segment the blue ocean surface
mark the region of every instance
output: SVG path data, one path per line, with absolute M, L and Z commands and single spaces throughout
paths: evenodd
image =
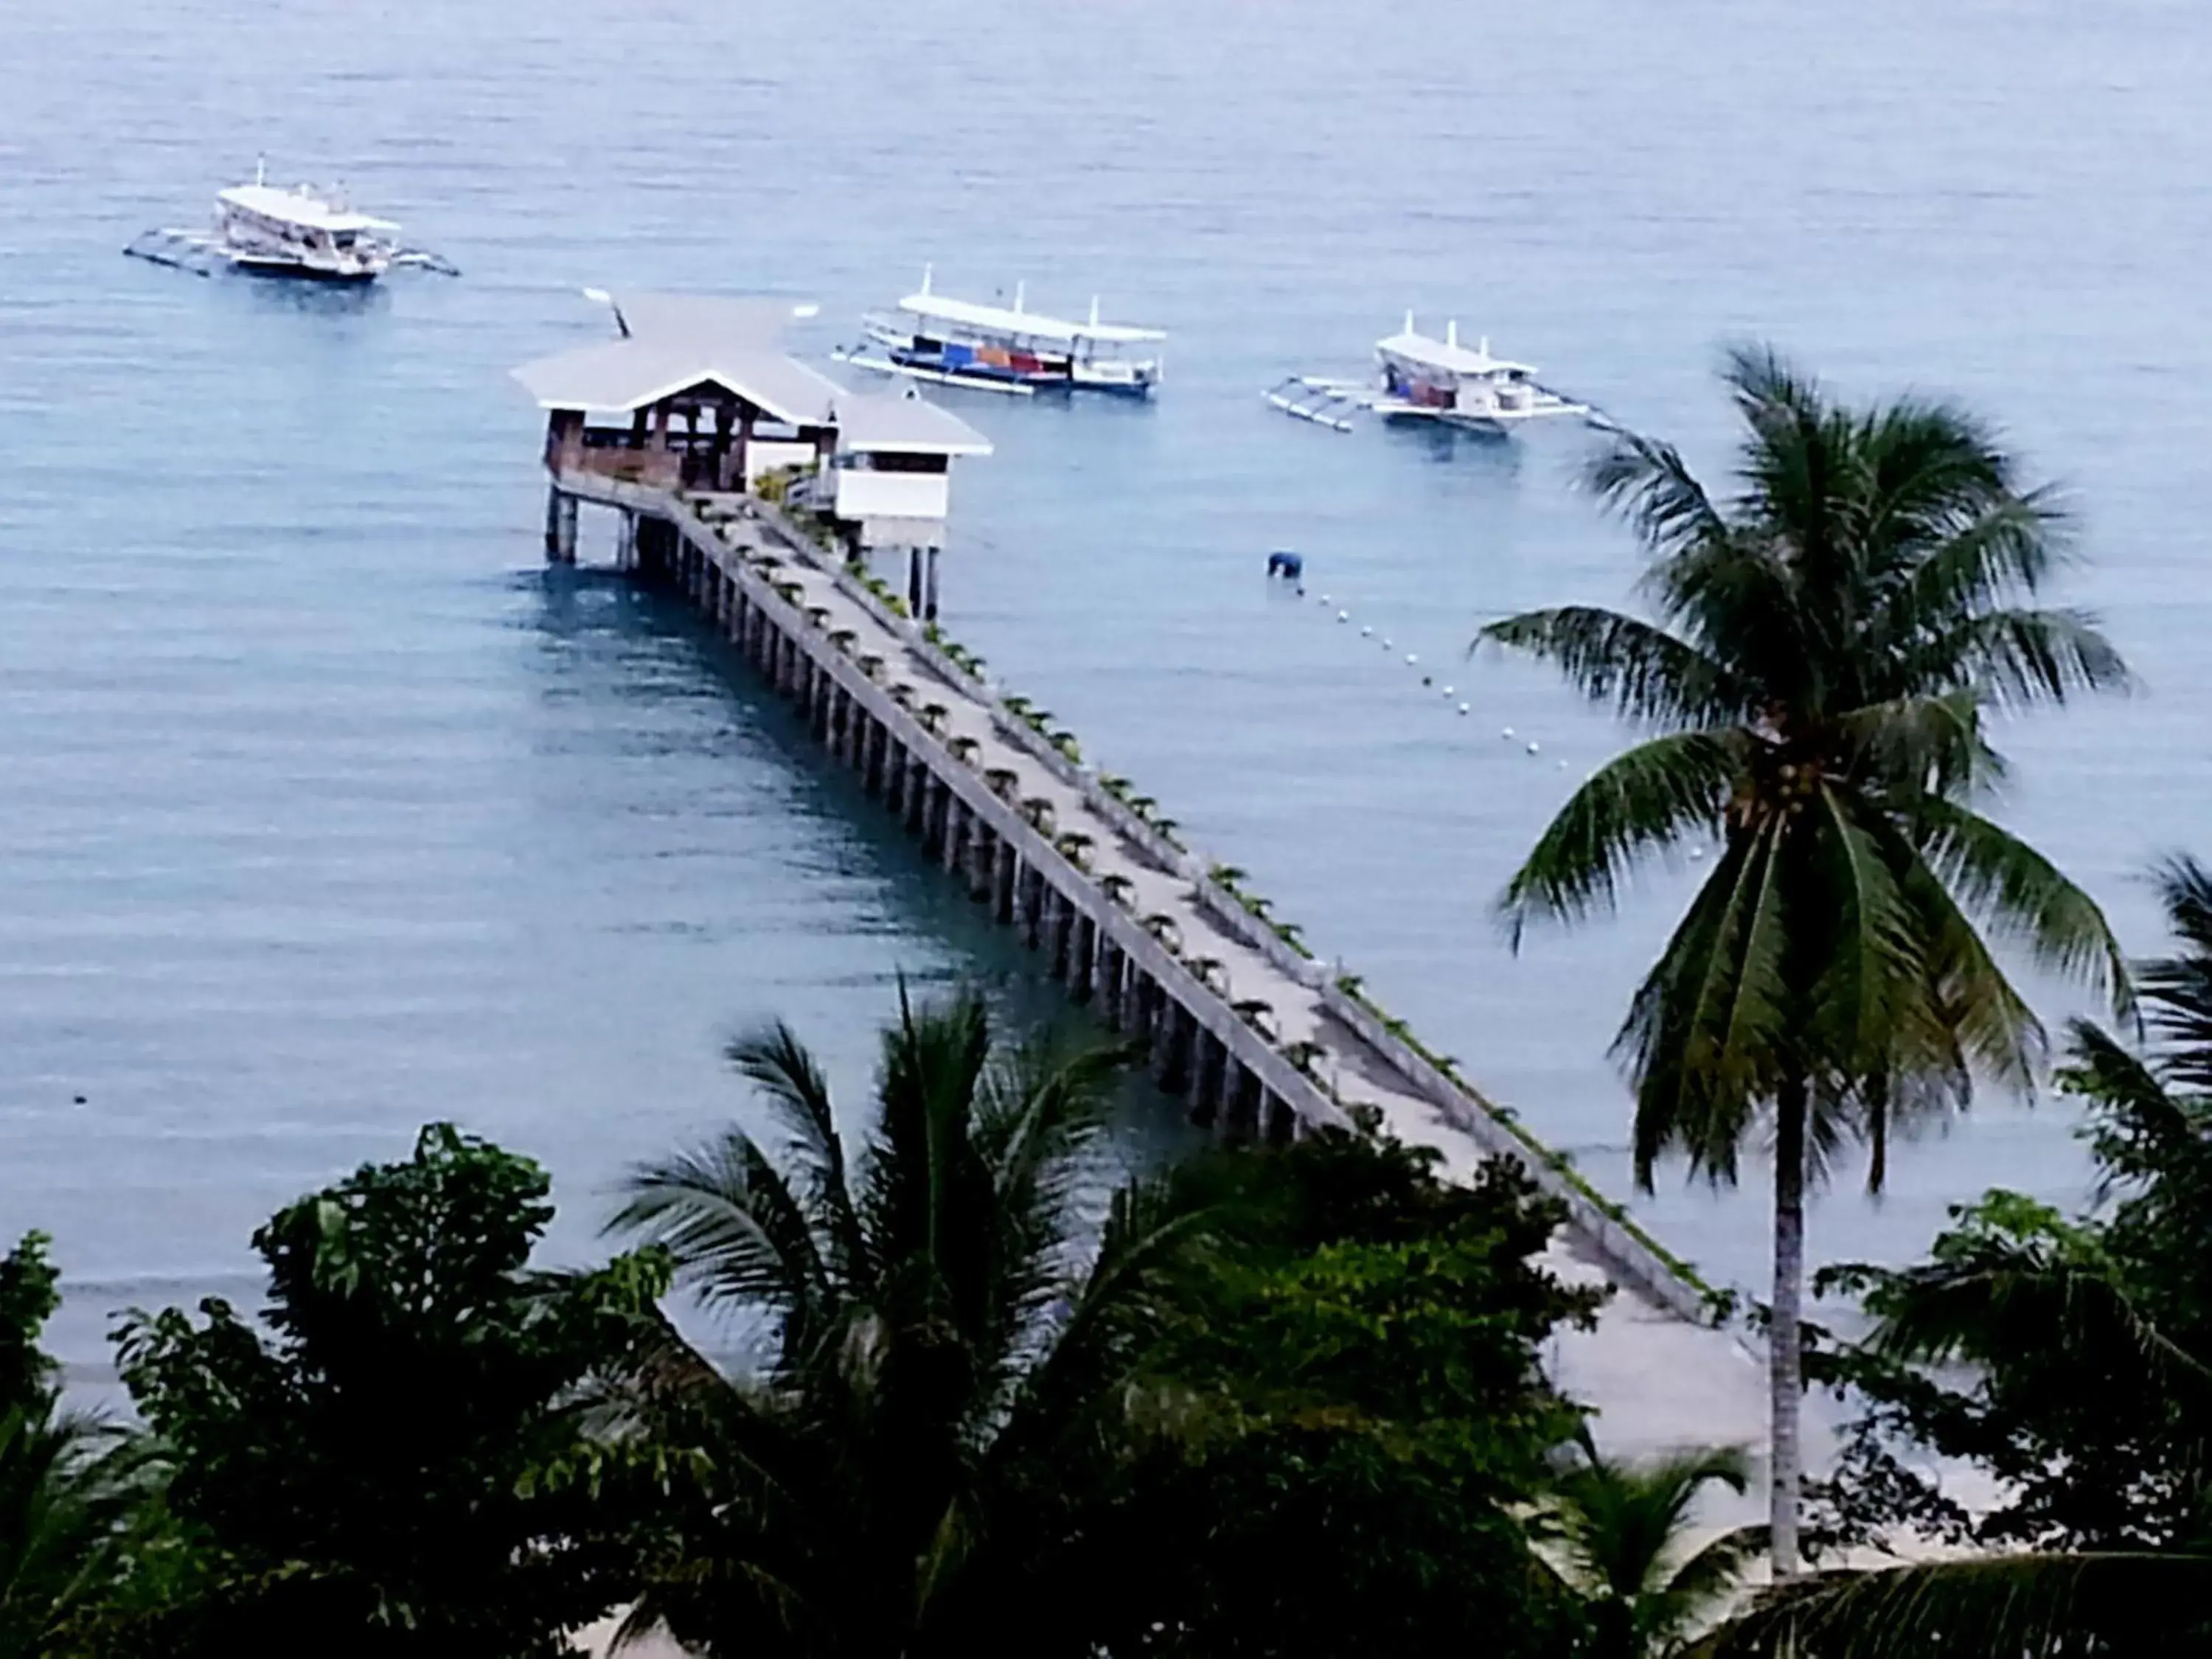
M 1720 342 L 1771 337 L 1855 395 L 1912 388 L 1966 398 L 2074 496 L 2084 562 L 2062 597 L 2098 608 L 2142 676 L 2141 694 L 2004 731 L 2017 770 L 2001 813 L 2093 888 L 2138 949 L 2159 943 L 2145 861 L 2212 838 L 2202 501 L 2212 403 L 2206 80 L 2212 17 L 2185 3 L 1759 6 L 1175 4 L 977 1 L 778 12 L 691 0 L 485 0 L 392 12 L 340 2 L 14 0 L 0 85 L 0 1231 L 52 1231 L 72 1296 L 58 1340 L 92 1376 L 109 1307 L 252 1291 L 247 1233 L 276 1204 L 448 1116 L 546 1160 L 564 1206 L 557 1248 L 589 1250 L 620 1170 L 744 1110 L 719 1050 L 734 1029 L 780 1013 L 816 1040 L 856 1101 L 896 983 L 981 975 L 1018 1012 L 1055 1006 L 1025 961 L 805 747 L 778 707 L 678 611 L 602 575 L 541 571 L 540 420 L 507 370 L 606 328 L 580 286 L 781 292 L 822 303 L 804 347 L 821 355 L 933 263 L 939 289 L 1156 323 L 1171 331 L 1164 390 L 1152 407 L 945 395 L 998 445 L 957 477 L 945 624 L 1142 788 L 1491 1092 L 1626 1196 L 1627 1103 L 1606 1045 L 1696 871 L 1656 872 L 1611 921 L 1506 948 L 1488 907 L 1549 812 L 1626 734 L 1524 665 L 1462 656 L 1482 620 L 1534 603 L 1629 599 L 1636 550 L 1571 484 L 1585 439 L 1564 428 L 1508 444 L 1287 422 L 1256 395 L 1287 372 L 1354 372 L 1407 309 L 1478 336 L 1719 473 L 1730 418 L 1710 374 Z M 334 179 L 465 269 L 349 295 L 175 273 L 118 257 L 144 228 L 192 222 L 264 152 L 276 175 Z M 2072 1109 L 1996 1101 L 1901 1152 L 1878 1204 L 1843 1164 L 1814 1218 L 1816 1259 L 1917 1250 L 1951 1203 L 1996 1182 L 2070 1198 L 2083 1181 Z M 1762 1273 L 1765 1214 L 1755 1174 L 1738 1194 L 1663 1181 L 1643 1206 L 1670 1244 L 1729 1279 Z M 1261 574 L 1274 547 L 1304 554 L 1304 599 Z M 1131 1141 L 1173 1138 L 1171 1105 L 1136 1102 Z

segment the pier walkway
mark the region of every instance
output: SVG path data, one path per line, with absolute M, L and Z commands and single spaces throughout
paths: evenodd
M 1550 1359 L 1562 1385 L 1601 1411 L 1600 1433 L 1611 1450 L 1627 1455 L 1682 1443 L 1759 1445 L 1764 1439 L 1764 1368 L 1721 1324 L 1713 1292 L 1554 1154 L 1317 959 L 1115 781 L 1079 763 L 1071 734 L 1043 731 L 1032 711 L 969 672 L 970 657 L 910 617 L 891 590 L 854 571 L 770 505 L 748 495 L 696 495 L 578 470 L 556 473 L 548 514 L 548 556 L 573 560 L 579 501 L 617 510 L 622 562 L 683 592 L 799 711 L 816 736 L 1000 921 L 1018 928 L 1071 996 L 1146 1047 L 1160 1083 L 1227 1136 L 1285 1138 L 1369 1106 L 1401 1140 L 1437 1149 L 1448 1172 L 1462 1177 L 1493 1154 L 1514 1158 L 1570 1215 L 1549 1265 L 1572 1281 L 1619 1285 L 1593 1331 L 1563 1335 Z

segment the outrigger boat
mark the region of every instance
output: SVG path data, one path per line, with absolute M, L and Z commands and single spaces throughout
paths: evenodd
M 126 254 L 207 276 L 226 268 L 261 275 L 300 277 L 342 283 L 368 283 L 393 268 L 412 267 L 458 276 L 458 269 L 439 255 L 399 244 L 392 234 L 400 228 L 392 221 L 354 211 L 336 191 L 320 191 L 304 185 L 287 189 L 267 183 L 264 166 L 258 166 L 254 182 L 219 191 L 211 231 L 171 228 L 146 232 L 125 247 Z
M 1376 372 L 1366 381 L 1302 375 L 1288 377 L 1263 393 L 1267 404 L 1293 416 L 1343 432 L 1352 431 L 1353 416 L 1364 412 L 1389 421 L 1424 421 L 1494 434 L 1539 420 L 1575 416 L 1594 424 L 1608 424 L 1589 404 L 1576 401 L 1536 382 L 1534 367 L 1492 356 L 1486 337 L 1471 349 L 1461 344 L 1455 322 L 1441 339 L 1418 331 L 1410 311 L 1400 332 L 1376 342 Z
M 928 381 L 1030 396 L 1040 391 L 1092 390 L 1138 397 L 1149 396 L 1162 377 L 1159 356 L 1137 354 L 1131 349 L 1165 341 L 1163 331 L 1102 322 L 1095 297 L 1087 320 L 1065 319 L 1025 310 L 1024 289 L 1018 285 L 1012 307 L 981 304 L 936 295 L 927 267 L 920 291 L 898 301 L 895 313 L 869 313 L 861 323 L 868 344 L 832 354 L 858 368 Z

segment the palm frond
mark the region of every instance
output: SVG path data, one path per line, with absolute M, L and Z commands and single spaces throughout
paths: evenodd
M 989 1013 L 980 995 L 966 990 L 945 1002 L 916 1008 L 901 987 L 900 1018 L 884 1031 L 878 1091 L 880 1115 L 858 1206 L 864 1231 L 882 1259 L 946 1267 L 940 1254 L 963 1212 L 959 1199 L 988 1179 L 973 1146 L 973 1108 L 991 1051 Z
M 1924 794 L 1965 800 L 2002 780 L 2005 768 L 2002 758 L 1986 740 L 1978 693 L 1968 688 L 1943 693 L 1905 696 L 1856 708 L 1836 722 L 1858 763 L 1871 774 L 1863 783 L 1894 794 L 1905 805 Z
M 798 1160 L 798 1187 L 812 1221 L 823 1235 L 827 1267 L 848 1282 L 864 1273 L 864 1243 L 853 1202 L 846 1159 L 828 1081 L 813 1054 L 787 1024 L 779 1021 L 729 1044 L 725 1057 L 762 1093 L 787 1139 L 789 1153 Z
M 1727 538 L 1730 529 L 1673 446 L 1632 434 L 1619 434 L 1592 458 L 1585 471 L 1585 485 L 1607 507 L 1622 515 L 1645 545 L 1662 555 Z
M 1981 1232 L 1932 1261 L 1886 1273 L 1867 1301 L 1876 1322 L 1868 1347 L 1894 1359 L 1923 1364 L 1982 1363 L 2046 1344 L 2109 1358 L 2133 1354 L 2148 1394 L 2179 1387 L 2202 1399 L 2212 1389 L 2212 1364 L 2172 1341 L 2142 1310 L 2090 1239 L 2062 1224 L 2051 1224 L 2040 1234 L 2002 1236 Z
M 1655 738 L 1607 763 L 1581 786 L 1559 811 L 1508 885 L 1498 903 L 1516 948 L 1528 918 L 1536 914 L 1573 919 L 1614 901 L 1618 885 L 1640 859 L 1684 839 L 1717 836 L 1723 814 L 1750 739 L 1738 732 L 1691 732 Z
M 2100 906 L 2042 854 L 1972 810 L 1948 800 L 1929 798 L 1917 810 L 1917 840 L 1932 870 L 1971 912 L 1978 914 L 1998 934 L 2027 945 L 2039 964 L 2087 985 L 2107 1000 L 2124 1018 L 2134 1006 L 2133 982 L 2124 955 Z
M 1056 1337 L 1044 1358 L 1026 1376 L 992 1456 L 1000 1462 L 1034 1456 L 1070 1432 L 1101 1426 L 1093 1414 L 1129 1404 L 1124 1382 L 1188 1279 L 1208 1270 L 1224 1241 L 1235 1237 L 1253 1212 L 1244 1194 L 1200 1168 L 1182 1165 L 1117 1189 L 1111 1199 L 1095 1257 L 1056 1318 Z
M 1765 1524 L 1750 1524 L 1729 1529 L 1710 1539 L 1676 1568 L 1668 1582 L 1667 1594 L 1680 1603 L 1685 1625 L 1738 1589 L 1748 1569 L 1769 1547 L 1770 1528 Z
M 2039 531 L 2035 540 L 1985 568 L 1970 555 L 1948 561 L 1963 586 L 1941 581 L 1928 597 L 1958 592 L 1969 606 L 1988 594 L 2034 590 L 2058 549 L 2063 516 L 2051 491 L 2019 492 L 2014 463 L 1987 422 L 1958 405 L 1908 395 L 1869 410 L 1859 422 L 1855 444 L 1870 502 L 1864 537 L 1891 558 L 1876 575 L 1892 578 L 1891 590 L 1917 580 L 1921 568 L 1994 513 L 2019 502 L 2032 508 L 2034 517 L 2021 527 Z M 1948 615 L 1960 602 L 1954 599 L 1938 609 Z
M 1894 539 L 1900 567 L 1881 586 L 1882 599 L 1869 632 L 1885 647 L 1905 647 L 1965 619 L 2004 608 L 2039 590 L 2063 555 L 2065 520 L 2054 495 L 2045 490 L 2018 497 L 2003 492 L 1984 475 L 1962 489 L 1959 472 L 1980 472 L 1988 464 L 1984 458 L 1948 456 L 1923 463 L 1936 476 L 1923 491 L 1933 500 L 1884 499 L 1877 532 Z
M 1931 866 L 1907 845 L 1899 862 L 1900 887 L 1917 915 L 1932 998 L 1959 1058 L 1984 1076 L 2024 1096 L 2033 1089 L 2045 1061 L 2048 1042 L 2043 1026 L 1990 953 L 1986 942 Z
M 1684 1151 L 1693 1169 L 1720 1182 L 1734 1182 L 1740 1141 L 1776 1076 L 1789 1019 L 1782 966 L 1787 942 L 1783 911 L 1783 833 L 1779 822 L 1771 821 L 1732 841 L 1638 992 L 1615 1044 L 1636 1085 L 1635 1158 L 1638 1182 L 1648 1191 L 1656 1162 L 1671 1147 Z
M 1751 1611 L 1708 1638 L 1692 1651 L 1705 1659 L 1921 1659 L 1932 1654 L 2004 1656 L 2004 1659 L 2072 1659 L 2126 1654 L 2130 1659 L 2170 1659 L 2203 1652 L 2212 1634 L 2212 1556 L 2116 1553 L 2100 1554 L 2025 1554 L 1811 1576 L 1768 1592 Z
M 2205 1139 L 2212 1128 L 2199 1109 L 2176 1097 L 2152 1066 L 2091 1022 L 2078 1018 L 2069 1023 L 2068 1062 L 2060 1080 L 2069 1091 L 2090 1100 L 2100 1113 L 2124 1123 L 2133 1133 L 2154 1146 L 2167 1149 L 2197 1146 Z M 2107 1188 L 2100 1189 L 2100 1198 L 2111 1195 Z
M 2102 632 L 2094 614 L 2076 609 L 2009 609 L 1976 612 L 1917 646 L 1895 676 L 1899 679 L 1928 687 L 1981 686 L 2003 708 L 2023 708 L 2044 702 L 2062 704 L 2077 691 L 2126 690 L 2134 682 L 2124 659 Z
M 2180 856 L 2162 860 L 2152 872 L 2171 930 L 2184 945 L 2181 953 L 2143 963 L 2137 973 L 2143 999 L 2151 1006 L 2150 1022 L 2162 1040 L 2162 1069 L 2182 1085 L 2212 1091 L 2212 874 L 2193 858 Z
M 1856 820 L 1854 803 L 1832 786 L 1823 785 L 1814 800 L 1827 823 L 1815 843 L 1833 870 L 1823 888 L 1836 902 L 1824 944 L 1810 1012 L 1826 1053 L 1856 1076 L 1886 1075 L 1893 1068 L 1917 1069 L 1940 1058 L 1945 1036 L 1942 1020 L 1929 1003 L 1924 945 L 1912 913 L 1875 832 Z
M 1704 728 L 1742 720 L 1755 713 L 1755 701 L 1724 665 L 1685 641 L 1646 621 L 1599 607 L 1568 606 L 1528 611 L 1492 623 L 1482 629 L 1471 650 L 1487 644 L 1524 653 L 1556 665 L 1571 685 L 1592 702 L 1633 720 L 1665 728 Z
M 632 1236 L 667 1248 L 675 1261 L 678 1280 L 694 1289 L 709 1306 L 771 1308 L 784 1324 L 790 1344 L 805 1345 L 832 1291 L 809 1214 L 776 1164 L 744 1132 L 733 1127 L 702 1146 L 634 1167 L 624 1182 L 625 1200 L 608 1223 L 606 1231 Z

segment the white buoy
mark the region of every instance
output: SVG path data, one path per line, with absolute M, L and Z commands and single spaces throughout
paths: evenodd
M 1500 735 L 1502 739 L 1510 740 L 1515 737 L 1514 728 L 1508 726 L 1502 729 Z
M 1373 631 L 1371 626 L 1364 625 L 1361 629 L 1361 637 L 1370 637 Z
M 1704 855 L 1704 849 L 1699 847 L 1692 846 L 1688 851 L 1688 858 L 1692 861 L 1700 861 Z
M 1458 705 L 1458 713 L 1463 716 L 1468 714 L 1470 711 L 1468 703 L 1462 702 Z
M 1563 759 L 1557 763 L 1558 770 L 1568 770 L 1569 763 Z
M 1340 623 L 1345 623 L 1349 621 L 1348 611 L 1340 609 L 1337 614 L 1337 620 Z
M 1526 746 L 1526 752 L 1532 756 L 1540 753 L 1540 744 L 1534 740 L 1530 740 Z
M 1386 651 L 1395 649 L 1392 641 L 1386 636 L 1382 641 L 1382 646 Z
M 1406 661 L 1408 665 L 1417 665 L 1419 661 L 1418 653 L 1407 653 Z
M 1324 593 L 1320 596 L 1321 602 L 1325 605 L 1331 603 L 1331 596 Z
M 1443 695 L 1448 698 L 1455 695 L 1455 688 L 1448 684 L 1443 688 Z

